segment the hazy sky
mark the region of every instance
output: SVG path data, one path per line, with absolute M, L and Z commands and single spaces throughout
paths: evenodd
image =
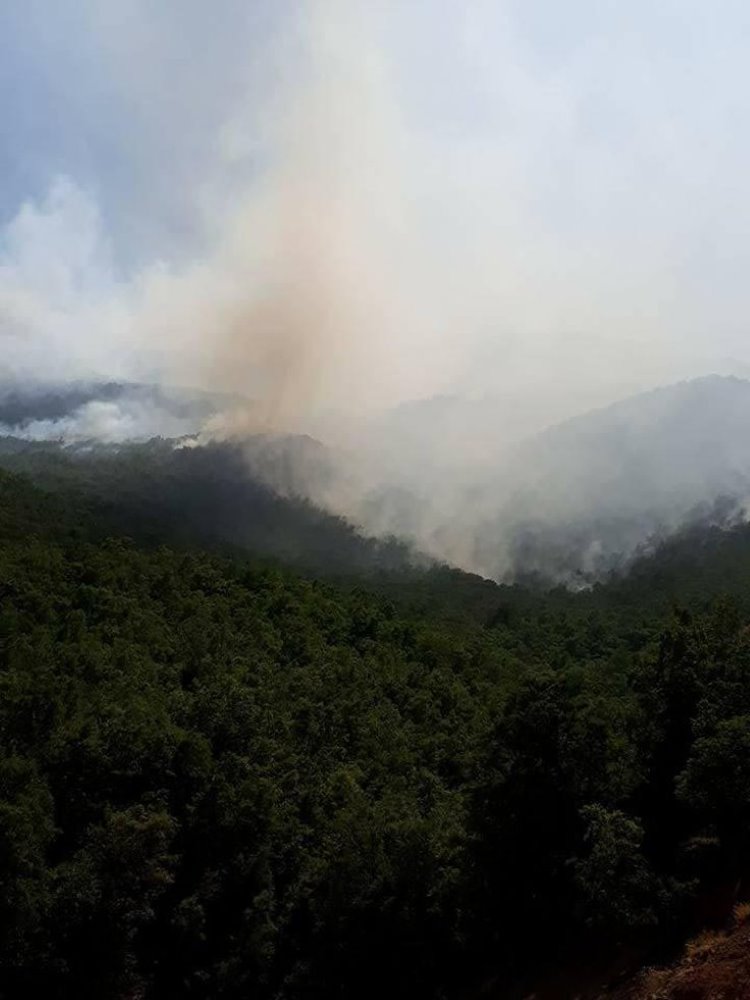
M 750 220 L 750 8 L 737 0 L 633 0 L 627 3 L 602 0 L 308 0 L 5 0 L 0 9 L 0 321 L 6 367 L 23 373 L 149 375 L 266 395 L 269 420 L 296 427 L 320 407 L 382 406 L 413 396 L 452 391 L 595 402 L 664 380 L 750 362 L 747 335 Z

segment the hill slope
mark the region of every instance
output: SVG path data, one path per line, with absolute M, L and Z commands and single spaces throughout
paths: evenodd
M 277 441 L 272 448 L 258 438 L 251 453 L 250 446 L 214 445 L 181 449 L 173 442 L 157 439 L 143 444 L 66 446 L 52 442 L 29 442 L 14 438 L 0 439 L 0 468 L 29 475 L 37 483 L 49 489 L 76 491 L 94 505 L 99 518 L 112 525 L 112 529 L 144 541 L 248 550 L 260 556 L 323 574 L 362 573 L 407 565 L 411 557 L 408 547 L 393 540 L 370 540 L 341 518 L 327 513 L 295 492 L 295 476 L 310 449 L 297 447 L 298 441 Z M 270 482 L 285 484 L 287 493 L 281 494 Z
M 750 382 L 735 378 L 713 376 L 652 391 L 554 427 L 523 444 L 491 480 L 475 490 L 467 500 L 470 518 L 479 525 L 475 536 L 476 556 L 495 575 L 537 572 L 546 577 L 571 583 L 589 581 L 628 561 L 642 547 L 649 546 L 689 522 L 728 517 L 727 498 L 731 500 L 735 514 L 742 514 L 750 483 Z
M 159 1000 L 162 996 L 273 1000 L 373 1000 L 394 989 L 417 1000 L 474 995 L 488 982 L 501 1000 L 518 1000 L 547 972 L 594 954 L 615 960 L 625 946 L 655 956 L 697 927 L 708 898 L 750 872 L 746 776 L 750 729 L 750 632 L 743 607 L 664 611 L 657 553 L 632 587 L 627 578 L 582 594 L 532 592 L 481 584 L 481 602 L 498 601 L 485 623 L 413 610 L 436 583 L 400 577 L 401 606 L 352 587 L 344 591 L 234 558 L 102 537 L 115 521 L 97 522 L 97 503 L 66 488 L 51 496 L 19 477 L 0 476 L 0 995 Z M 726 551 L 709 541 L 703 557 L 718 579 Z M 746 548 L 738 548 L 736 580 L 750 573 Z M 445 598 L 456 579 L 440 570 L 437 581 Z

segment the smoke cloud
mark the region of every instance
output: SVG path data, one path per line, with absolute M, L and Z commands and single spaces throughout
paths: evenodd
M 244 401 L 207 420 L 199 440 L 273 433 L 311 434 L 329 444 L 340 472 L 312 490 L 313 497 L 374 530 L 404 529 L 430 551 L 472 568 L 486 568 L 476 556 L 476 524 L 488 520 L 485 493 L 520 441 L 554 422 L 650 386 L 709 371 L 740 371 L 745 358 L 747 187 L 748 142 L 731 125 L 747 101 L 740 29 L 750 26 L 743 6 L 731 2 L 707 23 L 703 4 L 629 5 L 627 14 L 579 0 L 562 14 L 552 2 L 343 2 L 220 4 L 209 25 L 204 6 L 113 2 L 106 9 L 84 3 L 75 24 L 84 76 L 67 78 L 69 129 L 93 136 L 90 162 L 64 144 L 28 154 L 44 161 L 51 179 L 47 192 L 25 191 L 0 234 L 0 328 L 6 377 L 126 378 L 242 395 Z M 64 9 L 38 24 L 16 18 L 8 32 L 38 52 L 51 79 L 71 67 L 55 63 L 50 39 L 65 41 Z M 109 435 L 151 425 L 149 416 L 84 410 L 76 424 L 109 427 Z M 95 73 L 104 75 L 107 107 L 82 110 Z M 124 182 L 111 157 L 114 148 L 138 180 Z M 41 68 L 31 58 L 16 71 L 36 80 Z M 475 525 L 467 537 L 455 527 L 460 520 Z M 40 425 L 33 433 L 57 433 L 61 427 Z

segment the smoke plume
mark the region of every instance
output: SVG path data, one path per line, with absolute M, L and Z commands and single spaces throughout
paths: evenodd
M 521 441 L 547 425 L 659 383 L 714 370 L 738 370 L 747 302 L 747 284 L 722 267 L 721 256 L 743 259 L 743 208 L 726 203 L 727 178 L 742 189 L 747 148 L 727 149 L 724 107 L 743 63 L 730 24 L 721 38 L 709 38 L 700 5 L 689 3 L 669 21 L 639 1 L 620 17 L 575 2 L 564 19 L 546 2 L 370 4 L 360 0 L 220 6 L 209 30 L 204 6 L 188 2 L 184 10 L 116 0 L 103 11 L 89 4 L 77 37 L 81 64 L 104 80 L 101 91 L 119 113 L 68 123 L 92 134 L 93 167 L 61 144 L 47 155 L 51 180 L 47 195 L 27 191 L 0 236 L 0 321 L 6 374 L 15 378 L 122 378 L 229 393 L 242 400 L 207 419 L 196 440 L 307 433 L 328 445 L 335 474 L 313 477 L 312 497 L 374 531 L 403 531 L 434 555 L 497 574 L 477 549 L 480 526 L 492 525 L 498 480 Z M 88 408 L 76 421 L 118 436 L 154 421 Z M 686 81 L 679 59 L 664 53 L 669 32 L 705 40 Z M 23 29 L 47 58 L 52 35 L 65 33 L 63 12 Z M 120 181 L 109 151 L 119 143 L 138 183 Z M 170 29 L 177 15 L 184 16 L 184 38 Z M 85 114 L 75 92 L 66 106 Z

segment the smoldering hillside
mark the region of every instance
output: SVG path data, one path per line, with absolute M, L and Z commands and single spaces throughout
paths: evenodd
M 91 441 L 102 443 L 148 440 L 157 436 L 175 438 L 199 432 L 210 418 L 240 402 L 230 396 L 191 389 L 129 382 L 77 380 L 58 382 L 21 381 L 0 382 L 0 433 L 32 440 Z
M 403 536 L 432 557 L 496 580 L 536 579 L 580 587 L 622 569 L 678 531 L 700 523 L 731 525 L 746 518 L 750 487 L 750 382 L 734 377 L 710 376 L 653 390 L 557 424 L 510 446 L 506 437 L 493 438 L 491 415 L 499 416 L 501 404 L 436 400 L 424 405 L 424 421 L 412 411 L 392 413 L 385 438 L 369 440 L 357 479 L 357 453 L 349 452 L 324 490 L 310 490 L 320 502 L 344 511 L 371 534 Z M 463 434 L 467 449 L 460 462 L 453 447 L 440 452 L 439 440 L 450 432 Z M 447 411 L 447 427 L 440 426 L 440 410 Z M 395 450 L 387 446 L 393 436 L 400 442 Z M 403 461 L 407 441 L 412 461 Z
M 218 443 L 213 428 L 226 426 L 227 414 L 253 402 L 148 387 L 119 385 L 15 388 L 3 397 L 3 412 L 15 419 L 0 451 L 0 465 L 31 474 L 45 486 L 58 480 L 84 487 L 91 495 L 123 509 L 134 525 L 170 523 L 173 535 L 242 548 L 319 571 L 354 572 L 443 563 L 499 581 L 532 581 L 581 588 L 627 567 L 677 533 L 699 524 L 729 527 L 745 520 L 750 492 L 750 382 L 737 378 L 713 376 L 654 390 L 558 424 L 508 447 L 496 444 L 489 415 L 498 412 L 498 403 L 441 399 L 396 409 L 378 422 L 351 430 L 347 447 L 303 435 L 253 434 Z M 446 432 L 460 433 L 470 445 L 460 464 L 453 448 L 440 449 L 440 441 Z M 165 431 L 176 424 L 194 431 L 174 438 Z M 163 433 L 148 444 L 144 442 L 156 424 Z M 141 423 L 128 423 L 138 411 Z
M 119 5 L 79 26 L 74 44 L 98 69 L 91 80 L 45 65 L 45 74 L 76 91 L 65 107 L 94 117 L 65 124 L 91 137 L 91 161 L 76 159 L 64 143 L 45 151 L 44 175 L 5 206 L 0 237 L 0 328 L 3 338 L 3 375 L 19 388 L 0 415 L 9 436 L 84 445 L 168 438 L 183 452 L 225 448 L 244 457 L 248 478 L 284 499 L 301 498 L 373 537 L 402 537 L 414 551 L 499 580 L 532 573 L 578 586 L 607 572 L 728 495 L 741 511 L 745 489 L 745 382 L 681 383 L 700 374 L 743 372 L 747 297 L 742 197 L 728 205 L 726 191 L 743 191 L 749 174 L 745 147 L 727 149 L 722 121 L 746 54 L 727 35 L 718 61 L 698 45 L 689 75 L 662 54 L 673 25 L 648 14 L 649 31 L 633 33 L 608 17 L 535 20 L 528 5 L 496 4 L 393 4 L 316 0 L 308 5 L 279 4 L 262 20 L 231 4 L 213 19 L 196 4 L 178 38 L 146 3 Z M 86 99 L 94 84 L 108 93 L 119 114 L 96 116 Z M 112 169 L 112 149 L 120 150 L 128 180 Z M 548 62 L 548 21 L 560 48 Z M 51 383 L 62 404 L 40 403 Z M 641 25 L 638 4 L 621 16 Z M 19 404 L 19 393 L 38 398 L 34 408 Z M 645 390 L 672 385 L 656 397 L 638 397 Z M 48 14 L 64 39 L 64 16 Z

